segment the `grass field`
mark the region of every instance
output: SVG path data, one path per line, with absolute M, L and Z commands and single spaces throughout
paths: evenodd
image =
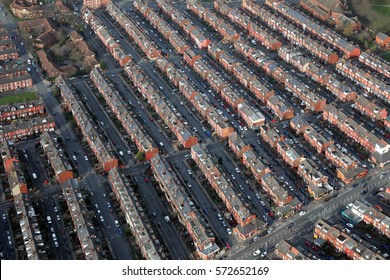
M 38 96 L 36 92 L 24 92 L 22 93 L 13 95 L 2 97 L 0 97 L 0 106 L 4 105 L 15 104 L 17 103 L 30 101 L 38 99 Z
M 372 5 L 372 8 L 377 12 L 382 15 L 390 17 L 390 3 L 389 6 L 382 6 L 376 5 Z
M 390 62 L 390 51 L 387 51 L 387 52 L 381 55 L 380 56 L 384 59 Z
M 356 14 L 361 22 L 368 27 L 376 32 L 381 32 L 390 33 L 390 0 L 347 0 L 349 6 L 352 10 L 354 14 Z

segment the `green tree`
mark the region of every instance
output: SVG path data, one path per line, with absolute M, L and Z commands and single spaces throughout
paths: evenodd
M 353 29 L 351 25 L 346 26 L 343 30 L 343 32 L 342 32 L 345 37 L 349 37 L 353 35 Z
M 144 161 L 145 159 L 145 153 L 141 151 L 138 151 L 136 155 L 137 156 L 135 156 L 138 161 Z
M 106 70 L 108 67 L 108 66 L 107 62 L 103 61 L 100 62 L 100 67 L 102 70 Z

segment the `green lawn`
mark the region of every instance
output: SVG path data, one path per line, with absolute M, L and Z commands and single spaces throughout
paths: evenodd
M 390 51 L 388 51 L 380 55 L 382 58 L 390 62 Z
M 30 101 L 38 99 L 38 96 L 36 92 L 24 92 L 22 93 L 4 97 L 0 97 L 0 105 L 4 105 L 15 104 L 17 103 Z
M 373 5 L 372 8 L 379 13 L 385 16 L 389 16 L 390 18 L 390 6 L 379 6 Z

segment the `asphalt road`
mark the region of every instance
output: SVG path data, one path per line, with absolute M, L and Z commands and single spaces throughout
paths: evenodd
M 142 177 L 143 172 L 135 172 L 132 177 L 139 187 L 139 192 L 145 204 L 148 209 L 150 214 L 154 212 L 157 215 L 150 215 L 152 220 L 160 234 L 168 251 L 169 251 L 171 258 L 178 260 L 178 259 L 185 260 L 192 259 L 191 253 L 185 244 L 182 237 L 178 232 L 178 227 L 172 222 L 166 222 L 164 218 L 167 215 L 169 215 L 168 206 L 162 202 L 162 199 L 158 196 L 156 191 L 150 181 L 146 182 L 143 180 L 147 176 Z M 162 226 L 158 226 L 159 223 Z
M 134 158 L 132 154 L 129 155 L 127 151 L 131 151 L 120 133 L 98 101 L 97 102 L 96 96 L 91 90 L 91 88 L 87 85 L 85 81 L 80 82 L 75 82 L 74 84 L 82 93 L 85 104 L 89 110 L 89 111 L 94 113 L 96 117 L 98 123 L 106 137 L 110 142 L 112 147 L 114 147 L 114 151 L 117 157 L 121 159 L 125 164 L 131 164 L 134 162 Z M 119 151 L 122 151 L 123 155 L 120 155 Z M 87 98 L 85 100 L 84 96 Z
M 372 180 L 366 181 L 362 180 L 360 184 L 357 187 L 349 189 L 340 194 L 335 198 L 332 199 L 328 202 L 323 202 L 320 204 L 308 209 L 305 216 L 295 216 L 291 218 L 283 224 L 279 225 L 274 231 L 264 237 L 262 237 L 245 248 L 228 256 L 229 259 L 253 259 L 253 252 L 260 248 L 270 250 L 282 239 L 288 239 L 294 236 L 302 234 L 306 231 L 309 230 L 313 231 L 313 226 L 319 219 L 323 219 L 328 217 L 344 208 L 348 204 L 361 198 L 361 190 L 366 189 L 371 190 L 375 188 L 379 188 L 388 184 L 390 178 L 386 177 L 379 180 L 379 174 L 385 173 L 389 174 L 387 170 L 381 172 L 371 179 Z M 288 224 L 293 223 L 295 224 L 292 228 L 288 228 Z M 363 186 L 367 183 L 367 187 Z

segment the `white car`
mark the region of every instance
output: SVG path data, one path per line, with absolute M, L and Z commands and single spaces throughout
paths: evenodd
M 262 252 L 260 250 L 256 250 L 253 254 L 253 256 L 257 256 Z
M 88 157 L 86 156 L 84 156 L 85 161 L 88 161 Z
M 241 173 L 240 172 L 239 168 L 235 168 L 235 170 L 237 173 Z
M 263 206 L 265 206 L 265 205 L 264 201 L 260 200 L 260 204 Z
M 114 222 L 116 227 L 120 227 L 120 225 L 118 221 L 119 220 L 115 220 Z
M 233 232 L 229 229 L 231 228 L 227 228 L 227 231 L 230 236 L 232 233 Z
M 306 211 L 300 211 L 299 214 L 301 216 L 305 215 L 306 213 Z
M 354 228 L 354 226 L 350 223 L 345 224 L 350 228 Z
M 59 247 L 59 243 L 56 241 L 55 240 L 54 244 L 57 249 Z

